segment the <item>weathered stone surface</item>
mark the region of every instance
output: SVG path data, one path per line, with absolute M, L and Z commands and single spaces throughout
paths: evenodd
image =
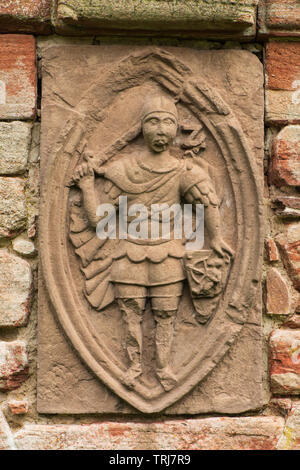
M 280 273 L 276 268 L 273 268 L 268 271 L 266 281 L 266 309 L 267 313 L 272 314 L 286 314 L 290 313 L 290 297 L 288 287 L 285 280 Z
M 24 260 L 11 254 L 6 250 L 0 250 L 0 327 L 14 327 L 26 325 L 30 311 L 32 281 L 32 277 L 30 265 Z
M 58 46 L 46 49 L 43 63 L 45 67 L 41 153 L 41 219 L 40 230 L 43 265 L 40 279 L 39 300 L 40 316 L 38 398 L 38 411 L 49 413 L 151 413 L 164 410 L 168 414 L 192 414 L 204 412 L 239 413 L 262 407 L 261 320 L 261 296 L 260 285 L 262 249 L 261 211 L 256 201 L 261 201 L 263 148 L 262 69 L 257 57 L 245 51 L 198 51 L 187 48 L 164 48 L 121 46 Z M 89 265 L 98 266 L 100 249 L 92 252 L 81 267 L 79 255 L 92 245 L 85 246 L 86 234 L 99 244 L 89 224 L 78 227 L 76 213 L 86 209 L 75 201 L 80 194 L 79 184 L 81 160 L 77 161 L 83 144 L 80 119 L 89 116 L 82 129 L 88 132 L 89 145 L 97 160 L 104 148 L 117 149 L 116 162 L 121 158 L 123 146 L 135 159 L 138 155 L 131 142 L 136 136 L 142 159 L 147 160 L 145 140 L 140 132 L 145 123 L 139 117 L 147 95 L 160 92 L 160 104 L 175 93 L 184 98 L 176 106 L 173 101 L 165 112 L 180 116 L 188 125 L 200 126 L 188 106 L 196 99 L 195 108 L 201 110 L 218 132 L 223 122 L 230 152 L 217 146 L 213 133 L 206 129 L 207 149 L 204 160 L 218 170 L 220 184 L 215 185 L 222 193 L 223 202 L 221 220 L 225 222 L 221 237 L 234 247 L 237 239 L 244 240 L 244 233 L 237 234 L 242 224 L 236 224 L 234 196 L 231 185 L 244 185 L 236 190 L 244 202 L 238 206 L 249 234 L 246 258 L 241 254 L 246 247 L 241 241 L 239 253 L 234 255 L 243 268 L 233 267 L 234 279 L 247 277 L 248 287 L 240 294 L 232 287 L 233 305 L 218 310 L 212 321 L 206 325 L 196 308 L 186 280 L 174 327 L 169 319 L 164 330 L 173 335 L 171 350 L 166 348 L 172 369 L 178 376 L 168 391 L 161 379 L 156 361 L 160 345 L 167 343 L 157 341 L 157 321 L 152 303 L 147 301 L 146 311 L 142 314 L 144 299 L 149 300 L 149 282 L 138 275 L 139 269 L 149 269 L 133 260 L 123 273 L 126 294 L 119 298 L 116 277 L 103 292 L 103 280 L 90 282 Z M 141 332 L 144 341 L 132 341 L 136 354 L 131 355 L 126 326 L 126 310 L 136 305 L 135 300 L 122 307 L 122 299 L 126 298 L 130 284 L 139 289 L 137 307 L 132 316 L 141 319 L 130 331 L 130 336 Z M 138 358 L 139 373 L 133 385 L 127 381 L 127 370 L 131 371 L 132 356 Z M 237 153 L 242 177 L 231 181 L 229 176 L 236 171 L 231 157 Z M 173 145 L 178 155 L 195 147 L 191 144 Z M 65 212 L 68 202 L 60 208 L 65 197 L 71 201 L 74 194 L 75 199 L 70 211 Z M 164 265 L 161 271 L 169 281 L 174 271 Z M 167 299 L 174 297 L 174 284 L 168 282 Z M 95 186 L 88 181 L 88 196 L 93 193 L 97 201 Z M 127 180 L 121 169 L 116 186 Z M 210 298 L 202 314 L 211 313 Z M 178 294 L 174 308 L 165 304 L 174 314 L 178 306 Z M 147 249 L 141 244 L 139 250 L 143 259 Z M 76 338 L 83 325 L 85 330 L 78 343 Z M 95 346 L 93 364 L 88 351 Z M 232 113 L 237 117 L 232 135 Z M 244 139 L 248 141 L 249 147 L 239 148 Z M 62 325 L 70 341 L 66 342 L 61 329 Z M 231 346 L 230 354 L 224 356 L 224 348 Z M 141 186 L 134 197 L 143 197 Z M 174 197 L 183 197 L 180 187 Z M 161 202 L 162 194 L 157 191 L 157 200 Z M 152 252 L 165 253 L 165 247 Z M 184 367 L 194 366 L 182 375 Z M 163 256 L 156 264 L 168 259 Z M 71 312 L 75 312 L 73 318 L 67 318 Z M 75 185 L 70 192 L 66 187 Z M 196 312 L 202 321 L 196 320 Z M 162 188 L 159 183 L 154 190 Z M 166 283 L 160 279 L 159 286 Z M 127 157 L 121 160 L 128 164 Z M 101 182 L 96 175 L 96 184 Z
M 41 315 L 39 319 L 40 332 L 51 332 L 52 342 L 48 340 L 47 335 L 40 335 L 39 348 L 38 393 L 38 411 L 42 413 L 57 413 L 62 414 L 71 413 L 78 414 L 83 412 L 96 413 L 136 414 L 137 410 L 129 406 L 100 382 L 95 381 L 92 374 L 79 361 L 70 345 L 66 342 L 63 334 L 52 315 Z M 177 403 L 165 411 L 165 415 L 208 413 L 212 412 L 223 413 L 240 413 L 253 408 L 260 408 L 263 403 L 261 397 L 256 391 L 256 384 L 248 379 L 249 372 L 253 377 L 257 374 L 259 381 L 262 374 L 262 361 L 260 352 L 262 347 L 260 327 L 247 326 L 243 332 L 240 339 L 233 347 L 230 354 L 211 374 L 207 380 L 199 385 L 189 394 Z M 50 307 L 43 295 L 39 294 L 40 305 L 41 311 L 45 312 Z M 56 358 L 64 358 L 63 365 L 61 360 Z M 243 365 L 248 364 L 247 371 Z
M 271 41 L 266 46 L 265 66 L 266 68 L 266 118 L 267 122 L 277 125 L 290 124 L 296 124 L 300 123 L 300 82 L 299 78 L 300 68 L 300 42 L 287 42 Z
M 286 37 L 284 36 L 292 37 L 296 37 L 300 36 L 300 8 L 298 0 L 260 0 L 258 8 L 258 20 L 259 28 L 258 33 L 261 38 L 269 37 Z
M 227 0 L 220 1 L 212 0 L 191 0 L 187 2 L 183 0 L 172 2 L 165 0 L 120 0 L 116 3 L 109 0 L 103 0 L 99 2 L 94 2 L 82 0 L 59 0 L 57 6 L 56 30 L 66 34 L 95 34 L 113 30 L 120 32 L 129 30 L 133 33 L 157 32 L 160 36 L 174 34 L 204 36 L 208 38 L 242 37 L 255 35 L 256 10 L 257 0 L 238 0 L 233 3 Z
M 85 425 L 26 425 L 14 435 L 17 448 L 27 450 L 54 450 L 58 449 L 65 450 L 77 449 L 98 450 L 192 450 L 270 450 L 275 449 L 282 432 L 284 424 L 283 418 L 277 416 L 266 417 L 212 418 L 156 422 L 134 423 L 108 422 Z
M 26 224 L 26 218 L 27 214 L 25 200 L 25 181 L 20 178 L 16 178 L 0 177 L 0 237 L 11 237 L 16 235 L 18 231 L 25 228 Z
M 270 41 L 266 46 L 266 81 L 267 89 L 272 90 L 281 90 L 294 91 L 294 80 L 298 78 L 300 69 L 299 58 L 300 50 L 300 46 L 299 42 L 289 41 Z
M 31 140 L 31 124 L 17 121 L 9 123 L 5 122 L 0 122 L 0 174 L 5 175 L 16 174 L 24 172 L 26 168 L 29 152 Z
M 295 219 L 299 219 L 300 215 L 300 198 L 291 196 L 282 196 L 284 197 L 279 197 L 273 200 L 272 203 L 272 208 L 275 209 L 275 213 L 279 216 L 283 218 Z
M 39 194 L 40 184 L 39 163 L 40 141 L 40 123 L 35 123 L 33 127 L 31 148 L 29 158 L 29 167 L 27 187 L 27 191 L 28 197 L 27 201 L 28 215 L 28 220 L 27 235 L 29 239 L 34 238 L 36 234 L 37 228 L 37 223 L 39 212 Z
M 273 331 L 270 337 L 270 379 L 272 391 L 276 394 L 289 395 L 296 395 L 300 394 L 300 331 L 283 329 Z
M 7 423 L 2 411 L 0 409 L 0 451 L 5 450 L 10 450 L 15 449 L 15 447 L 11 431 L 9 427 L 8 423 Z
M 50 21 L 51 13 L 51 6 L 52 0 L 6 0 L 0 4 L 0 28 L 2 33 L 17 32 L 44 34 L 50 33 L 51 29 Z
M 295 91 L 293 92 L 277 90 L 266 90 L 266 100 L 265 104 L 266 108 L 266 123 L 269 124 L 279 125 L 294 124 L 300 124 L 299 99 L 299 85 L 296 84 L 297 80 L 295 80 Z
M 300 314 L 298 313 L 296 313 L 290 317 L 286 322 L 284 322 L 283 326 L 289 328 L 299 328 L 300 330 Z
M 271 409 L 274 409 L 282 415 L 286 417 L 291 410 L 292 408 L 292 399 L 290 398 L 282 398 L 274 397 L 269 401 L 269 405 Z
M 35 40 L 33 36 L 25 35 L 6 35 L 0 35 L 0 119 L 30 119 L 34 117 L 36 112 L 36 87 Z
M 27 257 L 31 257 L 35 255 L 36 251 L 34 243 L 30 240 L 24 237 L 24 235 L 20 235 L 20 236 L 15 238 L 12 242 L 13 250 L 19 254 L 20 254 Z
M 294 401 L 293 403 L 286 422 L 283 433 L 278 442 L 277 447 L 278 450 L 300 450 L 300 401 Z
M 15 415 L 22 415 L 27 413 L 29 408 L 29 405 L 27 400 L 10 400 L 8 403 L 8 407 L 11 413 Z
M 270 183 L 280 187 L 281 185 L 290 186 L 300 186 L 300 125 L 291 125 L 283 128 L 275 138 L 273 143 L 272 152 L 269 170 L 269 179 Z M 289 207 L 296 209 L 299 209 L 299 204 L 296 203 L 296 198 Z
M 279 260 L 279 255 L 277 247 L 275 241 L 271 238 L 269 238 L 265 240 L 265 247 L 267 259 L 270 262 L 275 262 Z
M 291 279 L 295 288 L 300 291 L 300 223 L 298 222 L 296 223 L 291 223 L 285 226 L 282 233 L 276 237 L 276 241 L 280 249 L 282 256 L 284 264 Z
M 28 361 L 25 342 L 17 340 L 16 341 L 8 342 L 0 341 L 0 391 L 12 390 L 21 386 L 28 376 Z

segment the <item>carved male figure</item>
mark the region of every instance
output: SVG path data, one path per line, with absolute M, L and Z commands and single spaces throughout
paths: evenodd
M 129 210 L 133 204 L 139 203 L 147 207 L 150 226 L 151 205 L 156 204 L 166 204 L 170 206 L 184 202 L 195 205 L 202 203 L 205 207 L 205 221 L 210 247 L 220 260 L 226 251 L 230 253 L 230 249 L 222 239 L 220 232 L 220 219 L 218 201 L 212 181 L 205 170 L 196 164 L 175 158 L 170 152 L 170 147 L 176 136 L 178 125 L 178 116 L 176 107 L 173 101 L 162 96 L 154 96 L 146 102 L 142 115 L 142 129 L 145 145 L 143 151 L 137 154 L 123 156 L 117 161 L 105 164 L 101 171 L 106 180 L 105 191 L 117 207 L 120 196 L 127 196 Z M 126 325 L 126 343 L 129 360 L 129 367 L 122 380 L 128 388 L 134 387 L 136 380 L 142 373 L 142 319 L 147 298 L 150 299 L 156 326 L 155 340 L 156 352 L 156 374 L 164 390 L 170 390 L 176 383 L 176 377 L 170 366 L 170 360 L 174 329 L 174 322 L 182 293 L 183 282 L 186 277 L 183 262 L 185 251 L 183 240 L 174 238 L 166 239 L 160 235 L 156 238 L 136 239 L 129 236 L 125 239 L 120 240 L 117 251 L 114 255 L 110 275 L 110 279 L 114 287 L 114 293 Z M 77 167 L 73 179 L 82 191 L 83 206 L 91 227 L 96 227 L 100 219 L 96 214 L 97 207 L 101 202 L 97 198 L 94 186 L 94 172 L 92 164 L 88 160 Z

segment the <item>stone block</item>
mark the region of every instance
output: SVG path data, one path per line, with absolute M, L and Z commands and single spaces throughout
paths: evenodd
M 8 403 L 8 407 L 11 413 L 15 415 L 23 415 L 28 413 L 29 405 L 27 400 L 10 400 Z
M 279 329 L 273 331 L 270 337 L 270 382 L 273 393 L 283 395 L 296 395 L 300 394 L 300 331 L 284 329 Z
M 21 386 L 23 382 L 27 380 L 28 376 L 28 359 L 26 349 L 26 345 L 24 341 L 17 340 L 9 342 L 0 341 L 0 391 L 4 391 L 13 390 Z
M 288 287 L 285 280 L 280 273 L 276 268 L 273 268 L 268 271 L 267 275 L 266 284 L 266 309 L 267 313 L 279 315 L 286 314 L 290 314 L 290 297 Z
M 0 238 L 7 237 L 9 238 L 15 236 L 20 230 L 25 228 L 27 215 L 25 199 L 25 181 L 20 178 L 16 178 L 0 177 Z
M 283 197 L 278 197 L 272 200 L 272 207 L 277 215 L 284 219 L 299 219 L 300 215 L 300 198 L 292 196 L 281 196 Z
M 260 38 L 273 37 L 300 37 L 300 6 L 298 0 L 260 0 L 258 8 L 258 23 L 259 25 L 258 34 Z
M 269 402 L 269 405 L 270 409 L 274 409 L 277 413 L 279 412 L 282 416 L 286 417 L 291 410 L 292 408 L 292 398 L 273 397 Z
M 48 34 L 51 32 L 51 26 L 50 22 L 51 16 L 51 6 L 52 0 L 8 0 L 1 2 L 0 9 L 0 29 L 2 33 L 19 32 L 25 33 Z
M 284 322 L 283 326 L 289 328 L 296 329 L 300 329 L 300 314 L 298 313 L 296 313 L 290 317 L 286 322 Z
M 275 262 L 279 260 L 279 255 L 277 247 L 275 241 L 271 238 L 269 238 L 265 240 L 265 248 L 267 259 L 270 262 Z
M 15 121 L 10 123 L 6 122 L 0 122 L 0 175 L 9 175 L 22 173 L 25 171 L 28 159 L 31 141 L 31 124 L 29 123 Z
M 21 235 L 12 240 L 12 242 L 13 250 L 17 253 L 23 256 L 30 257 L 34 256 L 36 253 L 34 242 L 28 239 L 23 235 Z
M 282 233 L 276 237 L 276 241 L 279 247 L 285 267 L 293 283 L 294 287 L 298 290 L 300 290 L 300 222 L 295 222 L 286 225 Z
M 39 413 L 99 413 L 130 414 L 162 412 L 171 416 L 204 413 L 240 413 L 260 408 L 265 403 L 262 392 L 261 277 L 263 234 L 260 230 L 263 177 L 263 79 L 261 62 L 249 51 L 202 51 L 189 48 L 116 45 L 93 46 L 77 45 L 61 45 L 47 48 L 44 53 L 43 118 L 41 133 L 41 216 L 39 228 L 43 263 L 40 277 L 39 298 L 39 332 L 38 409 Z M 126 344 L 126 318 L 118 300 L 110 296 L 114 288 L 103 285 L 103 266 L 91 261 L 95 255 L 99 261 L 103 248 L 98 248 L 94 230 L 85 235 L 86 225 L 78 225 L 77 208 L 81 212 L 79 188 L 68 189 L 83 145 L 82 130 L 86 135 L 91 151 L 99 158 L 103 150 L 118 159 L 136 152 L 132 146 L 136 143 L 144 153 L 145 145 L 141 131 L 141 111 L 149 94 L 184 96 L 184 101 L 176 103 L 180 121 L 194 129 L 202 129 L 208 146 L 203 161 L 216 168 L 219 184 L 215 185 L 223 195 L 222 219 L 224 226 L 222 233 L 228 244 L 236 249 L 234 269 L 235 280 L 229 295 L 233 297 L 229 309 L 222 305 L 210 323 L 197 322 L 187 279 L 183 283 L 184 289 L 176 318 L 171 353 L 167 349 L 178 384 L 166 390 L 160 381 L 156 360 L 160 345 L 156 338 L 156 326 L 150 298 L 141 317 L 143 339 L 141 372 L 132 386 L 128 381 L 127 371 L 131 372 L 128 339 Z M 139 265 L 134 264 L 123 270 L 123 275 L 136 276 L 131 282 L 148 287 L 148 281 L 139 277 Z M 86 240 L 96 244 L 81 270 L 79 255 L 91 246 Z M 194 144 L 191 137 L 188 144 L 174 145 L 178 157 Z M 243 190 L 236 188 L 244 202 L 237 206 L 232 187 L 243 182 Z M 241 275 L 247 277 L 247 288 L 240 296 L 236 289 L 241 283 Z M 86 271 L 86 266 L 92 263 L 101 279 Z M 245 237 L 239 217 L 243 218 L 250 237 Z M 194 99 L 200 100 L 193 106 L 200 110 L 196 117 L 190 107 Z M 163 265 L 162 271 L 168 279 L 173 270 Z M 231 347 L 230 354 L 223 355 L 223 343 Z M 228 179 L 246 163 L 238 178 Z M 219 140 L 225 139 L 227 143 L 220 151 Z M 92 355 L 85 348 L 93 348 L 93 363 L 89 362 Z M 205 303 L 206 315 L 211 312 L 211 306 Z M 96 183 L 102 191 L 101 179 L 96 177 Z M 241 152 L 241 141 L 249 144 Z M 153 250 L 159 254 L 164 251 L 160 247 Z M 120 173 L 120 183 L 127 177 Z M 250 262 L 242 255 L 245 249 Z M 197 76 L 191 88 L 190 79 Z M 136 194 L 141 197 L 143 185 Z M 108 303 L 103 306 L 102 301 L 108 298 Z M 172 181 L 172 190 L 178 185 Z M 142 258 L 146 249 L 142 245 Z M 179 188 L 176 198 L 181 196 Z
M 150 422 L 139 423 L 135 422 L 106 422 L 82 425 L 63 425 L 58 424 L 50 425 L 42 425 L 28 424 L 14 434 L 16 448 L 24 450 L 140 450 L 268 450 L 275 449 L 284 427 L 284 419 L 277 416 L 269 416 L 267 417 L 248 417 L 228 418 L 230 417 Z M 125 461 L 111 461 L 111 463 L 119 464 L 126 463 Z
M 266 121 L 271 124 L 277 125 L 292 124 L 296 124 L 300 123 L 300 82 L 299 78 L 300 70 L 300 43 L 291 41 L 270 41 L 266 47 L 265 65 L 266 71 Z
M 24 260 L 16 256 L 11 254 L 6 250 L 0 250 L 0 327 L 9 327 L 26 326 L 30 310 L 32 287 L 32 277 L 30 265 Z
M 300 450 L 300 401 L 294 401 L 293 403 L 286 422 L 283 433 L 279 440 L 277 447 L 278 450 Z
M 8 35 L 2 34 L 0 37 L 0 119 L 33 119 L 36 113 L 36 64 L 35 37 L 28 35 Z
M 0 451 L 5 450 L 10 450 L 15 449 L 15 448 L 11 431 L 2 411 L 0 409 Z
M 57 31 L 63 34 L 84 35 L 112 33 L 123 34 L 130 29 L 130 34 L 144 34 L 163 36 L 192 36 L 210 38 L 233 38 L 254 37 L 256 28 L 256 10 L 257 0 L 238 0 L 233 3 L 228 0 L 191 0 L 187 2 L 183 0 L 176 1 L 160 0 L 121 0 L 114 2 L 107 0 L 96 2 L 81 0 L 58 0 L 55 26 Z
M 272 151 L 269 169 L 269 182 L 278 186 L 300 186 L 300 125 L 291 125 L 283 128 L 275 138 L 273 142 Z M 298 207 L 294 207 L 294 209 L 299 209 Z

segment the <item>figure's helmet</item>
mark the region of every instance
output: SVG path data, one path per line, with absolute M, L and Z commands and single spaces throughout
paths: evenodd
M 176 119 L 178 122 L 178 115 L 177 111 L 176 106 L 173 100 L 164 96 L 160 95 L 155 95 L 147 98 L 144 106 L 142 112 L 142 122 L 146 117 L 146 116 L 152 113 L 157 112 L 166 112 L 173 115 Z

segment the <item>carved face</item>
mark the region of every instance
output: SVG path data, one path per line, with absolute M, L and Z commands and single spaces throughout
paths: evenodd
M 156 111 L 146 116 L 147 117 L 143 120 L 142 127 L 143 133 L 145 141 L 149 148 L 154 152 L 159 153 L 167 149 L 167 147 L 171 144 L 175 137 L 177 132 L 177 120 L 171 113 L 165 112 Z

